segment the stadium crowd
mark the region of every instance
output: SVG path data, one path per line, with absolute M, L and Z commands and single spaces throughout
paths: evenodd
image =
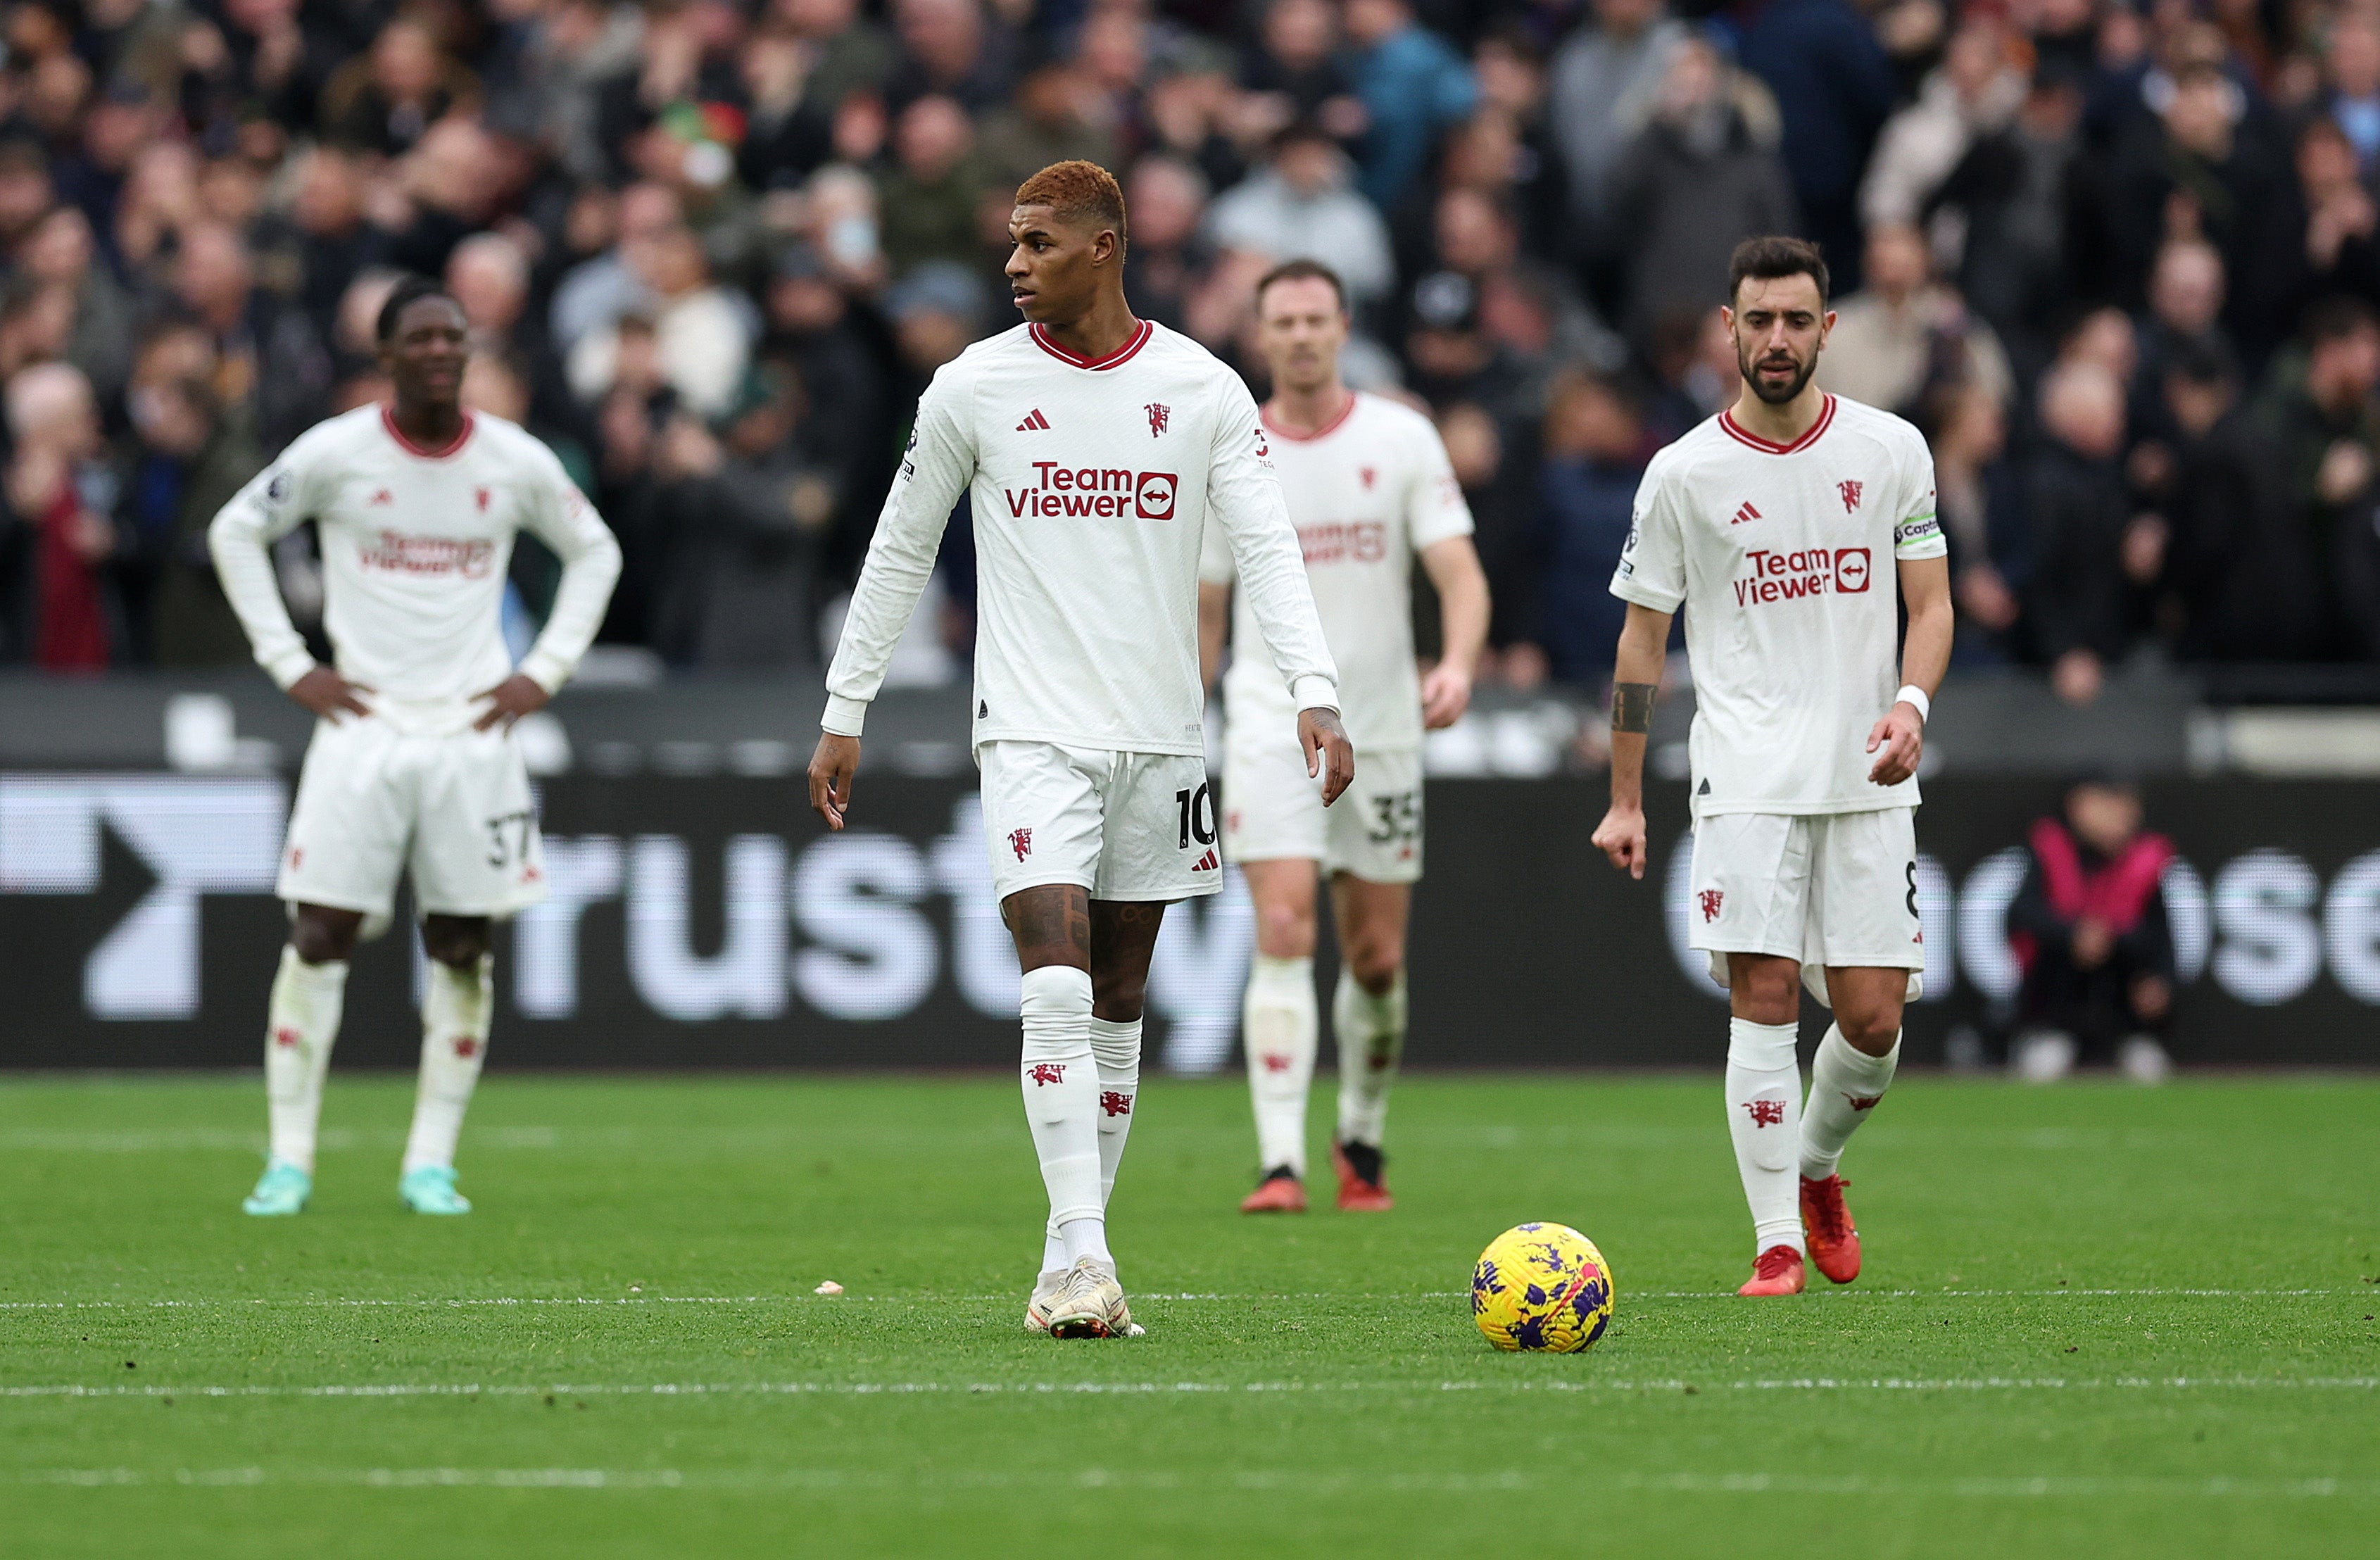
M 1733 396 L 1736 365 L 1711 308 L 1741 237 L 1796 230 L 1827 245 L 1841 314 L 1821 382 L 1913 419 L 1932 441 L 1958 585 L 1961 662 L 2038 664 L 2064 698 L 2087 703 L 2109 664 L 2149 643 L 2183 661 L 2380 660 L 2380 10 L 2326 0 L 1755 0 L 1694 15 L 1636 0 L 25 0 L 7 8 L 0 86 L 0 360 L 7 439 L 0 534 L 0 660 L 60 671 L 242 664 L 249 652 L 214 584 L 202 533 L 222 501 L 311 421 L 382 396 L 370 321 L 400 273 L 444 277 L 477 335 L 467 397 L 549 441 L 619 534 L 627 566 L 603 636 L 689 669 L 815 665 L 821 623 L 862 557 L 919 388 L 967 343 L 1013 323 L 1000 273 L 1013 189 L 1047 162 L 1086 156 L 1119 170 L 1131 205 L 1128 286 L 1136 311 L 1192 335 L 1250 372 L 1251 282 L 1275 260 L 1312 254 L 1344 276 L 1361 327 L 1350 377 L 1427 405 L 1469 494 L 1497 600 L 1491 677 L 1602 688 L 1623 607 L 1606 591 L 1647 455 Z M 943 637 L 967 638 L 967 528 L 954 525 L 944 553 Z M 527 540 L 514 571 L 524 622 L 550 598 L 555 567 Z M 302 535 L 277 560 L 301 621 L 321 592 Z

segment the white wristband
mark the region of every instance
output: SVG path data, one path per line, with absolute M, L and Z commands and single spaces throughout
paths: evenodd
M 1921 689 L 1914 685 L 1902 685 L 1895 695 L 1895 703 L 1906 702 L 1916 708 L 1924 724 L 1930 718 L 1930 701 L 1928 695 Z

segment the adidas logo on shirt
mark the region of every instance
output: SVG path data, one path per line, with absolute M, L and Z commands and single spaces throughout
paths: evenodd
M 1051 425 L 1039 408 L 1036 408 L 1015 428 L 1015 432 L 1045 431 L 1050 429 Z
M 1219 870 L 1220 862 L 1217 852 L 1213 847 L 1209 847 L 1191 869 L 1193 872 L 1200 872 Z

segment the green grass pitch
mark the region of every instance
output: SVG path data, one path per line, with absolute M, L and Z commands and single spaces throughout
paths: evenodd
M 463 1146 L 468 1219 L 409 1217 L 393 1196 L 410 1079 L 337 1079 L 314 1206 L 296 1221 L 249 1221 L 236 1207 L 256 1169 L 262 1103 L 252 1078 L 0 1084 L 0 1554 L 177 1556 L 1580 1554 L 2369 1555 L 2380 1528 L 2379 1084 L 2240 1080 L 2046 1091 L 1906 1079 L 1846 1157 L 1869 1266 L 1857 1286 L 1782 1301 L 1737 1301 L 1750 1244 L 1713 1079 L 1411 1079 L 1391 1115 L 1393 1214 L 1240 1217 L 1254 1150 L 1239 1086 L 1151 1081 L 1113 1209 L 1115 1242 L 1147 1337 L 1061 1345 L 1022 1332 L 1042 1197 L 1012 1082 L 977 1079 L 525 1079 L 497 1075 L 483 1088 Z M 1615 1328 L 1583 1356 L 1498 1356 L 1473 1329 L 1464 1291 L 1474 1256 L 1500 1229 L 1531 1217 L 1572 1222 L 1599 1241 L 1619 1280 Z

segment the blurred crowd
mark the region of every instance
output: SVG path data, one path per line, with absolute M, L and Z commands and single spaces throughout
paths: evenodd
M 2111 664 L 2148 648 L 2186 662 L 2380 660 L 2380 10 L 2325 0 L 1755 1 L 1692 12 L 1649 0 L 72 0 L 9 6 L 0 81 L 0 367 L 6 443 L 0 520 L 0 660 L 65 671 L 239 664 L 247 652 L 212 581 L 202 532 L 224 498 L 314 420 L 386 396 L 369 339 L 379 300 L 405 271 L 444 277 L 476 333 L 467 397 L 551 443 L 621 537 L 627 567 L 603 637 L 689 669 L 812 665 L 862 555 L 923 383 L 967 343 L 1014 323 L 1000 274 L 1013 189 L 1047 162 L 1087 156 L 1119 171 L 1131 206 L 1128 287 L 1135 311 L 1201 339 L 1265 387 L 1249 343 L 1252 280 L 1278 259 L 1315 255 L 1345 276 L 1358 315 L 1349 378 L 1430 409 L 1471 498 L 1497 600 L 1490 678 L 1601 688 L 1621 611 L 1606 591 L 1646 457 L 1733 396 L 1736 364 L 1713 311 L 1737 239 L 1784 229 L 1826 244 L 1841 313 L 1821 381 L 1914 420 L 1933 442 L 1961 613 L 1960 661 L 2039 665 L 2063 697 L 2087 703 Z M 957 652 L 970 634 L 971 557 L 963 517 L 946 545 L 933 631 Z M 531 542 L 514 564 L 514 616 L 533 628 L 558 571 Z M 320 579 L 302 532 L 277 557 L 300 622 L 320 610 Z

